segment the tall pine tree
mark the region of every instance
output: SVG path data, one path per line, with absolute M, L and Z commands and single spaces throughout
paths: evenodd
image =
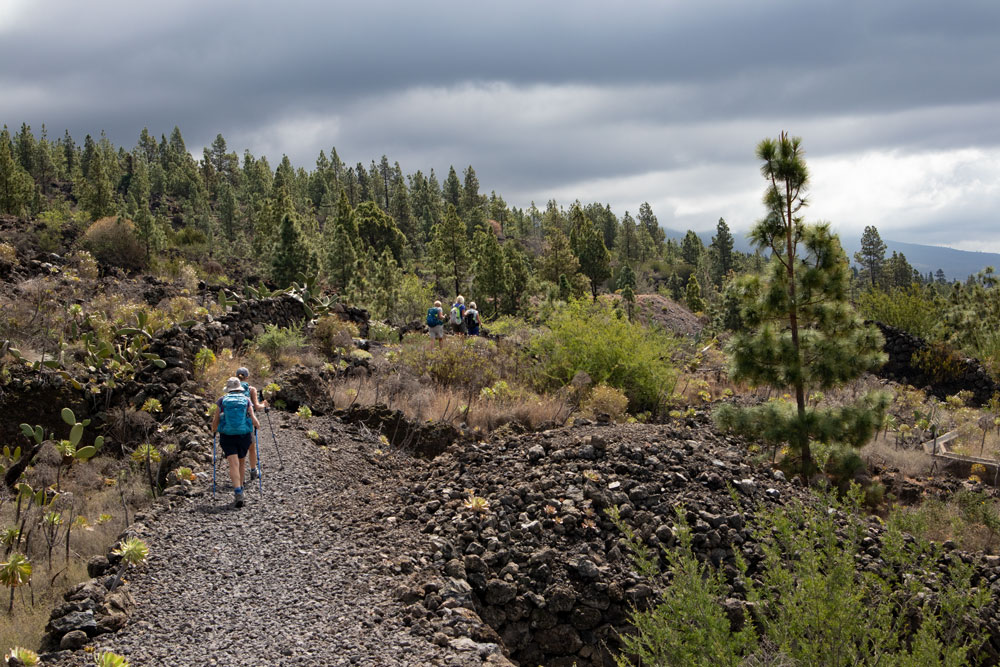
M 471 259 L 468 248 L 468 240 L 465 224 L 461 219 L 455 206 L 449 203 L 443 220 L 433 226 L 433 238 L 431 248 L 432 257 L 438 268 L 438 274 L 453 281 L 456 295 L 461 293 L 461 287 L 468 276 L 471 264 Z
M 476 249 L 476 256 L 474 265 L 475 277 L 475 287 L 477 292 L 488 297 L 492 304 L 492 311 L 491 316 L 495 316 L 499 311 L 501 298 L 508 289 L 508 284 L 510 280 L 510 269 L 505 260 L 502 248 L 495 235 L 491 229 L 480 229 L 475 233 L 473 245 Z
M 281 287 L 287 287 L 298 278 L 299 272 L 311 277 L 316 272 L 317 264 L 315 254 L 308 245 L 296 218 L 291 214 L 285 214 L 280 222 L 278 237 L 271 263 L 272 267 L 272 279 Z
M 861 238 L 861 250 L 854 255 L 855 261 L 860 264 L 868 275 L 872 287 L 876 287 L 881 281 L 887 246 L 882 240 L 876 227 L 872 226 L 866 226 Z
M 767 214 L 754 228 L 750 237 L 757 248 L 773 256 L 764 274 L 746 277 L 742 283 L 744 328 L 734 334 L 729 347 L 732 377 L 737 381 L 773 387 L 794 394 L 794 403 L 775 401 L 751 407 L 724 406 L 715 413 L 722 426 L 775 444 L 787 443 L 790 456 L 804 480 L 816 473 L 812 445 L 822 443 L 860 447 L 874 434 L 887 404 L 887 397 L 876 393 L 865 395 L 853 403 L 823 408 L 808 402 L 809 391 L 829 389 L 847 382 L 883 363 L 882 340 L 876 329 L 863 325 L 848 301 L 849 273 L 846 257 L 828 224 L 806 224 L 801 216 L 809 179 L 800 139 L 782 133 L 778 139 L 766 139 L 757 146 L 757 157 L 762 161 L 761 172 L 768 183 L 764 198 Z

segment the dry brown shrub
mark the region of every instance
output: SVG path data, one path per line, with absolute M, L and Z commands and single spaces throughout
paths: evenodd
M 105 217 L 94 222 L 83 235 L 82 244 L 102 264 L 127 270 L 139 270 L 145 267 L 146 261 L 145 251 L 136 234 L 134 224 L 129 220 L 118 217 Z
M 879 435 L 877 438 L 862 448 L 861 455 L 867 461 L 877 461 L 885 467 L 898 469 L 902 475 L 909 477 L 915 477 L 928 475 L 933 467 L 934 459 L 920 449 L 896 447 L 894 440 L 895 435 Z
M 202 269 L 206 275 L 213 276 L 223 275 L 224 271 L 224 267 L 218 262 L 213 260 L 207 260 L 202 263 Z
M 359 336 L 359 329 L 354 323 L 341 319 L 335 315 L 329 315 L 318 320 L 313 331 L 313 335 L 320 349 L 329 356 L 335 356 L 353 348 L 353 339 Z
M 341 380 L 334 387 L 334 401 L 337 409 L 345 409 L 351 405 L 371 405 L 377 402 L 399 410 L 408 418 L 415 421 L 442 420 L 457 424 L 464 421 L 471 428 L 488 432 L 507 424 L 516 424 L 525 429 L 534 429 L 548 422 L 563 423 L 570 409 L 566 401 L 552 396 L 539 396 L 525 391 L 515 398 L 506 397 L 502 399 L 473 397 L 470 402 L 468 392 L 423 383 L 409 373 L 399 373 L 389 377 L 376 376 Z
M 602 414 L 608 416 L 612 421 L 619 422 L 624 420 L 628 405 L 628 398 L 621 390 L 601 384 L 594 387 L 580 409 L 585 416 L 594 417 Z

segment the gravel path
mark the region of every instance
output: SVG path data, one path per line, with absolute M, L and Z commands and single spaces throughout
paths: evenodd
M 176 497 L 145 520 L 143 535 L 150 547 L 149 564 L 131 578 L 130 588 L 137 606 L 129 625 L 119 633 L 98 637 L 97 650 L 112 650 L 129 658 L 134 666 L 178 664 L 233 666 L 264 665 L 480 665 L 478 657 L 434 645 L 405 628 L 392 593 L 416 561 L 409 557 L 421 539 L 414 524 L 396 521 L 379 501 L 395 488 L 392 472 L 378 465 L 378 440 L 353 433 L 333 420 L 312 419 L 308 425 L 328 437 L 329 446 L 321 449 L 306 438 L 295 417 L 271 413 L 285 468 L 280 471 L 266 421 L 260 441 L 264 466 L 264 497 L 253 486 L 242 509 L 231 508 L 232 493 L 227 474 L 220 465 L 218 497 L 212 498 L 211 482 L 196 481 L 189 497 Z M 71 664 L 91 664 L 89 654 L 76 653 Z

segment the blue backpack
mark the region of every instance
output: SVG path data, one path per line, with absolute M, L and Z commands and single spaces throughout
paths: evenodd
M 426 320 L 427 326 L 432 327 L 436 326 L 443 323 L 439 315 L 440 310 L 436 307 L 433 307 L 428 310 Z
M 247 410 L 249 403 L 249 398 L 242 393 L 233 392 L 223 396 L 221 400 L 222 407 L 218 429 L 220 433 L 228 435 L 239 435 L 252 432 L 253 424 Z

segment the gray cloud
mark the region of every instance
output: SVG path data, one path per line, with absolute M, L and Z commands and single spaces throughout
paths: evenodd
M 750 222 L 759 201 L 735 202 L 757 187 L 753 145 L 785 128 L 804 137 L 811 160 L 879 151 L 897 156 L 1000 147 L 998 44 L 1000 5 L 983 0 L 949 5 L 927 1 L 793 3 L 789 1 L 691 3 L 513 2 L 484 6 L 480 3 L 305 2 L 261 3 L 180 1 L 157 6 L 117 1 L 31 3 L 21 0 L 0 11 L 0 120 L 10 125 L 46 123 L 52 136 L 67 127 L 78 140 L 105 129 L 114 142 L 132 146 L 144 125 L 157 136 L 179 126 L 194 153 L 221 132 L 233 149 L 268 154 L 274 161 L 285 151 L 297 165 L 311 166 L 319 150 L 336 146 L 344 161 L 368 163 L 384 154 L 408 171 L 474 166 L 485 189 L 495 189 L 513 204 L 597 193 L 621 212 L 649 200 L 664 224 L 712 227 L 721 211 Z M 984 191 L 978 210 L 965 213 L 968 230 L 979 230 L 998 196 Z M 927 227 L 911 227 L 913 234 L 941 241 L 932 224 L 950 213 L 929 206 Z

